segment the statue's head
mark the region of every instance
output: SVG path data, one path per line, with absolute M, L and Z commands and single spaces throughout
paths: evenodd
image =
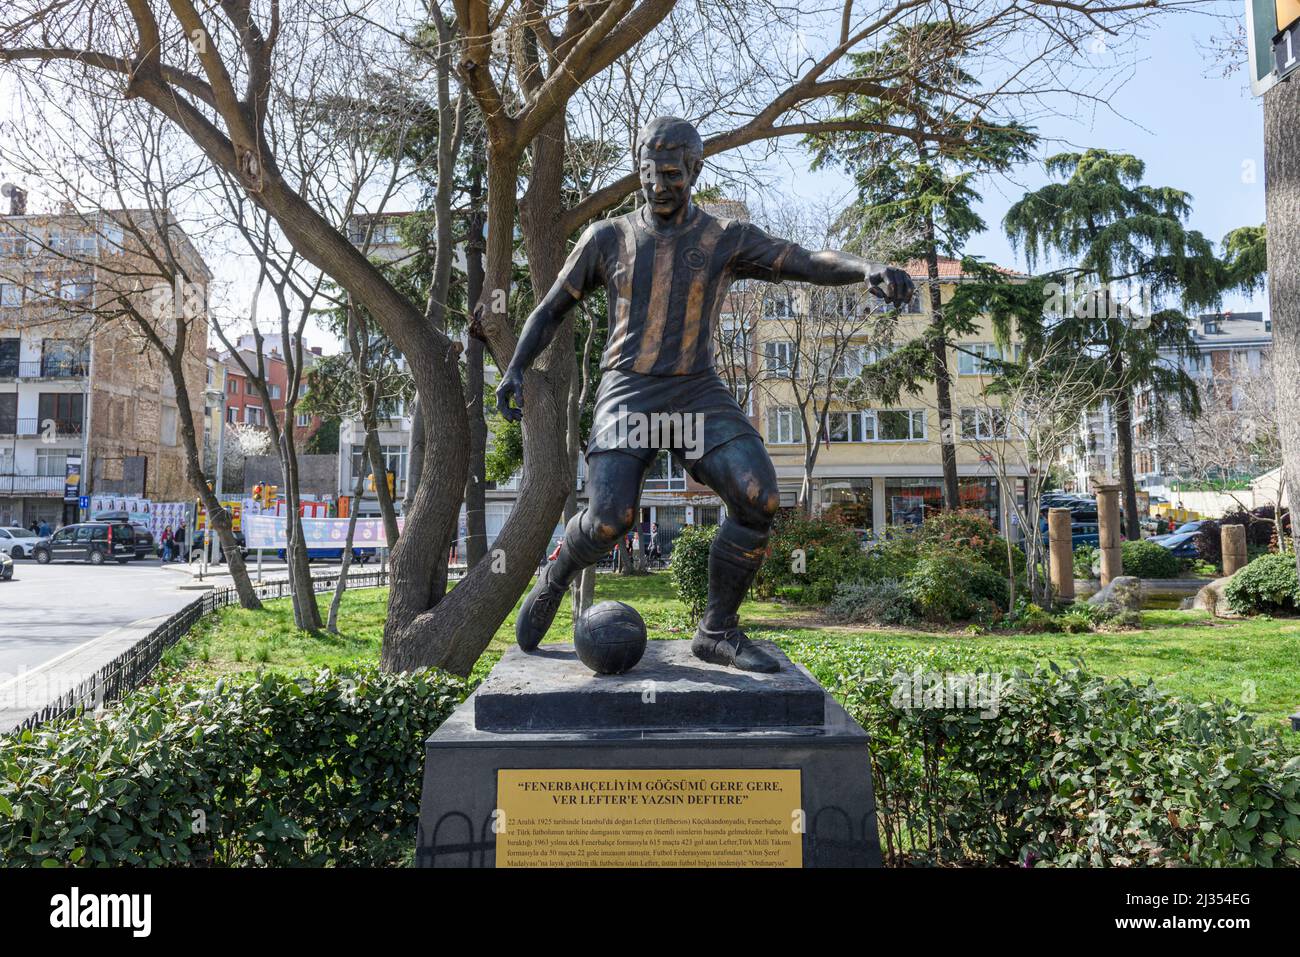
M 659 117 L 649 121 L 639 132 L 636 143 L 640 181 L 647 205 L 656 216 L 666 219 L 673 218 L 688 205 L 692 188 L 703 167 L 703 144 L 698 132 L 690 122 L 676 117 Z

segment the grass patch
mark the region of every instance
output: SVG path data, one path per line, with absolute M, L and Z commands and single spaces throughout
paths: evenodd
M 979 634 L 824 625 L 812 609 L 750 600 L 740 611 L 752 637 L 776 640 L 795 661 L 813 644 L 842 643 L 851 647 L 867 647 L 882 657 L 937 647 L 1005 670 L 1053 661 L 1063 664 L 1078 661 L 1095 674 L 1154 681 L 1161 689 L 1193 702 L 1228 699 L 1259 716 L 1270 727 L 1283 727 L 1300 704 L 1300 620 L 1260 618 L 1237 621 L 1214 620 L 1199 612 L 1162 610 L 1143 612 L 1141 630 L 1083 634 Z M 204 619 L 187 640 L 167 652 L 163 680 L 182 674 L 207 681 L 232 673 L 262 671 L 301 672 L 376 661 L 379 653 L 386 610 L 386 589 L 348 590 L 341 610 L 342 636 L 295 630 L 289 599 L 268 602 L 261 613 L 231 607 Z M 633 605 L 643 615 L 652 639 L 687 638 L 691 633 L 685 610 L 673 594 L 667 573 L 634 577 L 598 575 L 596 600 L 621 600 Z M 514 639 L 514 612 L 497 632 L 475 669 L 476 677 L 486 673 Z M 572 625 L 567 602 L 561 608 L 547 642 L 570 640 Z

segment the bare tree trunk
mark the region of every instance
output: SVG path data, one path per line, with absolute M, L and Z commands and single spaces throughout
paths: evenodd
M 1268 282 L 1273 332 L 1273 349 L 1279 430 L 1283 454 L 1283 479 L 1290 495 L 1291 525 L 1294 545 L 1300 546 L 1300 521 L 1296 521 L 1297 497 L 1300 493 L 1300 128 L 1295 120 L 1300 114 L 1300 81 L 1280 83 L 1264 95 L 1265 160 Z M 1300 575 L 1300 547 L 1295 547 L 1298 573 Z
M 465 352 L 467 404 L 469 435 L 469 467 L 465 490 L 466 530 L 465 550 L 467 567 L 475 565 L 487 554 L 485 504 L 485 462 L 488 429 L 484 414 L 485 344 L 478 335 L 471 335 Z M 482 207 L 481 169 L 484 164 L 482 140 L 475 137 L 471 162 L 474 168 L 469 191 L 471 209 L 466 244 L 467 302 L 476 305 L 482 298 L 484 283 L 484 218 Z
M 234 536 L 231 516 L 221 503 L 204 475 L 198 448 L 193 413 L 181 365 L 182 353 L 179 348 L 168 363 L 175 389 L 181 435 L 185 451 L 187 479 L 202 503 L 207 515 L 209 530 L 208 534 L 216 534 L 226 557 L 228 569 L 242 608 L 250 610 L 261 610 L 262 604 L 250 579 L 242 553 Z
M 350 511 L 348 525 L 340 567 L 339 577 L 329 607 L 326 629 L 330 634 L 339 634 L 337 623 L 342 598 L 347 586 L 347 578 L 351 562 L 355 530 L 360 510 L 354 506 Z M 353 503 L 359 501 L 364 492 L 364 473 L 358 475 L 354 486 Z
M 378 437 L 377 420 L 372 408 L 365 421 L 365 446 L 374 481 L 377 500 L 388 542 L 393 543 L 399 541 L 399 534 L 393 493 L 390 493 L 387 480 L 388 469 Z M 398 479 L 395 475 L 394 482 Z
M 468 674 L 532 576 L 566 496 L 565 441 L 564 408 L 541 399 L 566 394 L 571 363 L 563 358 L 574 348 L 572 319 L 563 323 L 552 344 L 525 378 L 524 435 L 524 477 L 517 504 L 495 544 L 505 560 L 484 562 L 448 593 L 446 589 L 446 557 L 461 502 L 438 492 L 447 482 L 429 482 L 429 470 L 455 460 L 462 469 L 462 480 L 453 487 L 463 488 L 469 447 L 460 378 L 446 384 L 455 387 L 460 428 L 455 431 L 443 422 L 435 434 L 426 408 L 426 437 L 432 454 L 426 454 L 424 475 L 407 519 L 408 528 L 427 522 L 446 531 L 436 544 L 426 532 L 418 550 L 406 537 L 393 556 L 393 574 L 381 664 L 388 671 L 435 665 L 460 675 Z M 563 116 L 549 122 L 533 144 L 531 184 L 519 206 L 534 287 L 545 289 L 559 272 L 565 253 L 561 188 L 563 181 Z M 488 209 L 486 271 L 482 306 L 488 312 L 509 293 L 514 261 L 514 223 L 520 156 L 513 146 L 488 140 Z M 500 321 L 485 322 L 489 346 L 499 367 L 506 365 L 516 342 Z M 445 510 L 445 522 L 423 517 L 425 511 Z M 422 402 L 431 399 L 421 387 Z

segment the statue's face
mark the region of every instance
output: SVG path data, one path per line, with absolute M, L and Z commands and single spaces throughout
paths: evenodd
M 686 208 L 699 168 L 691 169 L 684 149 L 657 150 L 646 147 L 641 150 L 639 172 L 642 190 L 647 204 L 653 214 L 664 219 L 674 218 Z

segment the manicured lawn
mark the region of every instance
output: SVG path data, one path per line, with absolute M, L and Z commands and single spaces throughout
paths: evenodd
M 1094 673 L 1154 681 L 1162 689 L 1194 701 L 1229 698 L 1258 715 L 1268 726 L 1287 727 L 1286 717 L 1300 708 L 1300 619 L 1216 621 L 1199 612 L 1153 611 L 1143 614 L 1144 629 L 1126 632 L 1081 634 L 971 634 L 965 631 L 931 632 L 827 626 L 818 621 L 814 610 L 750 601 L 741 610 L 753 637 L 777 640 L 796 661 L 809 643 L 836 643 L 869 648 L 880 655 L 937 647 L 1005 670 L 1051 660 L 1065 666 L 1077 660 Z M 168 678 L 178 670 L 201 680 L 264 668 L 291 672 L 372 662 L 378 657 L 385 614 L 386 590 L 370 589 L 346 593 L 340 619 L 345 635 L 311 634 L 294 630 L 288 599 L 269 603 L 263 613 L 228 608 L 204 621 L 188 640 L 168 653 Z M 684 609 L 674 597 L 667 573 L 635 578 L 599 575 L 596 600 L 623 600 L 635 606 L 645 619 L 652 638 L 687 638 L 691 632 Z M 514 615 L 501 626 L 475 671 L 484 674 L 513 639 Z M 566 603 L 547 640 L 569 641 L 571 621 Z

